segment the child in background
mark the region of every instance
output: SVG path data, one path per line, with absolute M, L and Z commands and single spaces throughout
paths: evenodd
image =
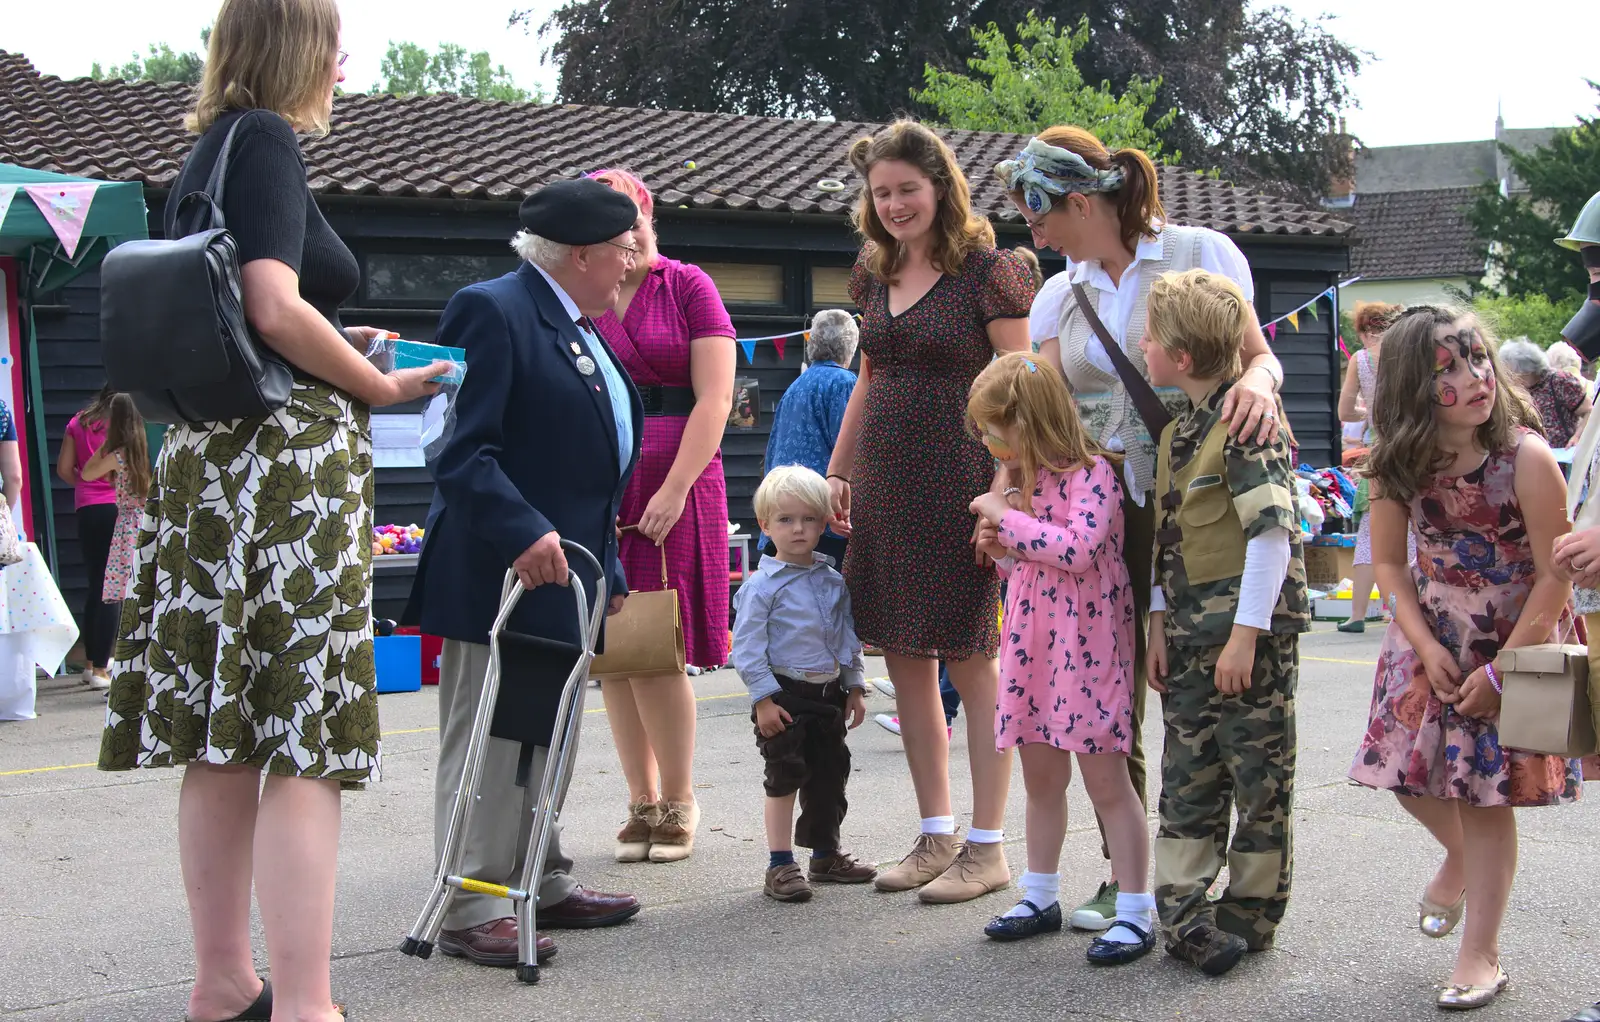
M 1006 914 L 991 921 L 984 932 L 996 940 L 1012 940 L 1061 929 L 1059 860 L 1067 822 L 1066 794 L 1075 755 L 1092 802 L 1104 824 L 1113 866 L 1122 880 L 1115 921 L 1087 950 L 1089 963 L 1107 965 L 1132 961 L 1150 952 L 1155 942 L 1154 900 L 1148 891 L 1149 838 L 1145 814 L 1129 773 L 1135 640 L 1134 609 L 1124 551 L 1120 463 L 1086 436 L 1066 384 L 1055 367 L 1025 352 L 1000 356 L 976 378 L 969 395 L 968 420 L 994 456 L 1020 485 L 1020 491 L 989 492 L 972 501 L 971 510 L 982 518 L 977 545 L 1007 578 L 996 736 L 999 750 L 1019 746 L 1027 797 L 1026 830 L 1028 870 L 1020 880 L 1024 898 Z
M 99 480 L 114 474 L 117 514 L 111 540 L 101 595 L 102 602 L 120 604 L 127 596 L 133 581 L 140 521 L 150 491 L 151 474 L 146 425 L 131 396 L 125 393 L 117 393 L 111 398 L 104 441 L 81 471 L 84 480 Z
M 60 448 L 56 475 L 73 487 L 78 530 L 78 541 L 86 575 L 84 602 L 77 615 L 85 660 L 83 679 L 92 689 L 105 690 L 110 688 L 109 665 L 120 622 L 120 608 L 106 605 L 102 599 L 106 568 L 117 516 L 115 487 L 103 479 L 85 479 L 81 471 L 104 443 L 114 391 L 108 384 L 98 392 L 91 402 L 69 420 Z
M 1218 413 L 1238 375 L 1244 334 L 1251 323 L 1250 305 L 1236 284 L 1221 275 L 1192 270 L 1158 277 L 1149 291 L 1146 335 L 1140 341 L 1152 385 L 1181 388 L 1193 407 L 1164 430 L 1158 446 L 1157 513 L 1147 668 L 1150 687 L 1163 694 L 1164 740 L 1159 830 L 1155 846 L 1156 891 L 1169 954 L 1216 976 L 1229 970 L 1248 952 L 1271 948 L 1289 896 L 1292 862 L 1292 802 L 1295 755 L 1294 696 L 1298 674 L 1298 634 L 1310 627 L 1292 464 L 1283 438 L 1264 445 L 1230 437 Z M 1206 897 L 1227 855 L 1229 886 L 1214 903 Z M 1239 818 L 1231 844 L 1227 841 L 1231 803 Z
M 1499 929 L 1506 913 L 1517 862 L 1517 808 L 1572 803 L 1581 792 L 1579 761 L 1501 748 L 1497 730 L 1502 684 L 1492 664 L 1501 649 L 1571 639 L 1570 585 L 1552 559 L 1556 539 L 1568 532 L 1565 482 L 1551 449 L 1535 431 L 1540 421 L 1522 391 L 1504 378 L 1491 340 L 1471 315 L 1428 306 L 1407 309 L 1385 333 L 1373 413 L 1377 436 L 1366 470 L 1371 480 L 1371 545 L 1378 583 L 1396 600 L 1378 660 L 1369 724 L 1349 776 L 1361 785 L 1391 791 L 1444 849 L 1443 860 L 1423 893 L 1416 922 L 1425 937 L 1444 938 L 1466 919 L 1452 977 L 1435 997 L 1439 1009 L 1474 1009 L 1494 1000 L 1509 982 L 1500 964 Z M 1408 558 L 1407 535 L 1415 535 L 1418 555 Z
M 845 581 L 827 557 L 815 551 L 831 512 L 831 498 L 825 478 L 809 468 L 790 465 L 769 471 L 754 495 L 755 514 L 778 554 L 763 556 L 758 569 L 736 594 L 731 662 L 750 691 L 757 744 L 765 764 L 765 826 L 770 854 L 763 893 L 778 901 L 806 901 L 813 895 L 811 883 L 866 883 L 877 875 L 873 866 L 859 862 L 840 848 L 840 830 L 848 805 L 845 795 L 851 760 L 845 734 L 862 723 L 865 714 L 862 648 L 856 635 Z M 808 869 L 803 874 L 791 850 L 796 842 L 812 851 Z M 801 816 L 793 820 L 797 792 Z

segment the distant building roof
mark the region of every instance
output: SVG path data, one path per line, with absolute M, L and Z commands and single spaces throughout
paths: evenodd
M 627 166 L 648 181 L 662 206 L 845 216 L 859 187 L 845 158 L 849 143 L 879 126 L 865 123 L 769 118 L 628 108 L 482 101 L 447 95 L 407 98 L 353 94 L 335 100 L 332 135 L 304 143 L 311 187 L 318 194 L 516 201 L 543 183 L 607 166 Z M 170 187 L 192 142 L 180 123 L 190 95 L 188 86 L 64 79 L 39 74 L 25 57 L 0 50 L 0 160 L 27 167 L 98 178 L 141 181 L 154 188 Z M 1277 235 L 1342 242 L 1352 229 L 1340 212 L 1302 205 L 1178 168 L 1161 168 L 1160 191 L 1172 222 L 1208 226 L 1235 235 Z M 1021 220 L 992 173 L 993 164 L 1018 152 L 1026 136 L 953 130 L 946 135 L 973 187 L 976 209 L 1006 223 Z M 845 183 L 843 191 L 823 191 L 818 184 L 829 178 Z
M 1375 147 L 1363 149 L 1356 154 L 1356 194 L 1410 191 L 1427 191 L 1468 186 L 1499 180 L 1509 172 L 1494 138 L 1463 142 Z M 1548 142 L 1558 128 L 1506 129 L 1497 127 L 1497 140 L 1520 152 L 1527 152 Z M 1513 180 L 1509 183 L 1514 191 L 1519 184 Z
M 1362 242 L 1351 249 L 1351 272 L 1368 278 L 1387 279 L 1450 277 L 1478 278 L 1485 272 L 1483 247 L 1465 218 L 1477 186 L 1463 187 L 1356 195 L 1354 205 L 1340 210 L 1340 214 L 1354 219 Z

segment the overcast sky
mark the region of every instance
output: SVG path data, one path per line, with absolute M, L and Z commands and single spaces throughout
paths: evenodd
M 1280 0 L 1303 17 L 1333 12 L 1336 34 L 1376 56 L 1355 84 L 1359 108 L 1347 112 L 1349 128 L 1370 146 L 1480 139 L 1491 135 L 1498 104 L 1509 128 L 1573 124 L 1577 113 L 1594 114 L 1597 96 L 1584 82 L 1584 75 L 1600 78 L 1600 4 L 1574 0 L 1521 0 L 1514 4 L 1468 0 Z M 377 80 L 380 61 L 390 40 L 407 40 L 430 46 L 447 41 L 489 51 L 524 86 L 539 84 L 552 93 L 557 71 L 539 60 L 545 44 L 520 28 L 507 27 L 508 15 L 519 6 L 531 5 L 538 25 L 560 0 L 450 0 L 443 4 L 413 0 L 341 0 L 349 86 L 363 90 Z M 150 4 L 111 0 L 85 0 L 69 20 L 51 3 L 16 3 L 4 20 L 0 48 L 25 53 L 42 72 L 69 77 L 87 74 L 91 61 L 120 62 L 144 43 L 166 41 L 176 49 L 199 48 L 198 31 L 212 20 L 219 0 L 165 0 Z

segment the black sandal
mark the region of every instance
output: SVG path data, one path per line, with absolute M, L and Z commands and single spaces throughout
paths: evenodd
M 273 1001 L 270 980 L 264 980 L 261 992 L 255 1000 L 240 1013 L 221 1022 L 271 1022 Z
M 1026 906 L 1034 913 L 1030 916 L 1014 917 L 999 916 L 991 920 L 985 928 L 985 934 L 996 941 L 1014 941 L 1048 932 L 1059 932 L 1062 928 L 1062 915 L 1059 902 L 1043 910 L 1026 898 L 1018 903 Z

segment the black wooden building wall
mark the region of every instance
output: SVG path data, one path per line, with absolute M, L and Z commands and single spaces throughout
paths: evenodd
M 432 340 L 445 301 L 461 286 L 515 268 L 507 243 L 515 228 L 514 207 L 504 204 L 446 205 L 411 199 L 373 200 L 333 199 L 324 205 L 329 219 L 363 264 L 362 287 L 342 312 L 346 323 L 380 326 L 417 340 Z M 812 294 L 813 269 L 849 267 L 857 243 L 841 220 L 747 214 L 696 214 L 679 217 L 663 209 L 659 226 L 663 252 L 687 262 L 781 266 L 781 302 L 727 303 L 737 331 L 745 337 L 803 329 L 812 311 L 840 304 Z M 85 581 L 70 488 L 55 478 L 53 468 L 68 418 L 104 383 L 98 344 L 98 276 L 87 274 L 34 307 L 50 462 L 34 475 L 52 482 L 57 540 L 57 577 L 65 598 L 75 610 L 83 604 Z M 1339 448 L 1335 406 L 1340 382 L 1332 318 L 1324 307 L 1321 320 L 1302 315 L 1298 333 L 1284 324 L 1273 345 L 1286 370 L 1284 400 L 1300 442 L 1302 462 L 1326 466 Z M 722 448 L 731 520 L 754 535 L 751 499 L 759 481 L 772 412 L 783 391 L 799 375 L 804 343 L 793 337 L 780 360 L 771 342 L 757 344 L 753 364 L 737 353 L 737 375 L 758 380 L 762 413 L 756 429 L 728 431 Z M 1246 238 L 1239 241 L 1254 270 L 1257 312 L 1264 321 L 1291 310 L 1331 285 L 1348 264 L 1346 247 L 1296 244 Z M 433 491 L 426 469 L 380 469 L 377 478 L 375 523 L 423 523 Z M 375 612 L 380 616 L 397 616 L 409 590 L 410 572 L 386 571 L 374 574 Z M 150 196 L 152 228 L 158 228 L 162 196 Z M 1024 235 L 1005 235 L 1001 244 L 1025 243 Z M 1047 274 L 1061 264 L 1046 260 Z

